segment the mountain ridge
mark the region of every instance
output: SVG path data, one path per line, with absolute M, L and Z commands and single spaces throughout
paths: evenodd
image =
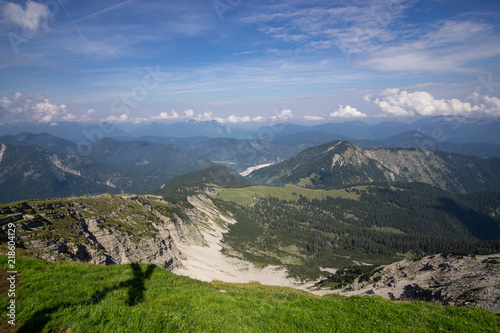
M 245 187 L 253 184 L 252 182 L 242 176 L 233 169 L 226 166 L 216 165 L 204 169 L 175 177 L 169 180 L 159 188 L 155 189 L 149 193 L 168 197 L 175 196 L 173 197 L 189 195 L 200 192 L 205 192 L 215 187 L 233 188 L 234 187 Z
M 195 171 L 211 165 L 210 161 L 192 153 L 186 152 L 172 146 L 137 141 L 129 142 L 120 142 L 113 139 L 105 139 L 92 145 L 88 155 L 61 153 L 46 150 L 38 146 L 22 145 L 14 145 L 1 143 L 2 158 L 0 162 L 0 202 L 4 203 L 26 199 L 75 196 L 80 195 L 104 193 L 144 193 L 160 186 L 168 179 L 183 173 Z
M 307 149 L 286 161 L 254 171 L 248 177 L 254 181 L 269 185 L 299 184 L 312 188 L 331 188 L 363 183 L 386 182 L 415 181 L 427 183 L 452 192 L 468 192 L 500 189 L 500 159 L 488 159 L 413 148 L 386 148 L 364 149 L 359 147 L 348 141 L 337 141 L 332 142 Z

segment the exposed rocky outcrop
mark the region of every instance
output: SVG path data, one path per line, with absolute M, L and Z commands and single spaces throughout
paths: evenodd
M 481 256 L 453 254 L 446 254 L 426 257 L 419 260 L 406 259 L 389 265 L 377 270 L 369 277 L 362 275 L 353 283 L 342 289 L 333 292 L 345 295 L 376 294 L 393 300 L 422 300 L 435 302 L 445 305 L 468 306 L 475 306 L 491 311 L 500 312 L 500 254 Z
M 208 198 L 202 195 L 192 198 L 183 206 L 171 203 L 158 196 L 114 196 L 109 194 L 92 197 L 88 197 L 32 201 L 15 204 L 3 208 L 0 212 L 0 228 L 7 229 L 7 223 L 16 222 L 17 246 L 24 248 L 31 255 L 50 261 L 63 260 L 78 261 L 103 264 L 149 263 L 172 270 L 181 267 L 184 256 L 177 245 L 204 245 L 204 239 L 200 231 L 211 228 L 211 222 L 221 215 Z
M 88 262 L 98 264 L 150 263 L 170 270 L 177 274 L 205 281 L 219 280 L 238 283 L 259 282 L 264 284 L 297 287 L 301 287 L 300 281 L 289 278 L 286 268 L 271 265 L 261 268 L 246 260 L 222 253 L 224 235 L 228 230 L 229 225 L 236 222 L 231 213 L 222 210 L 207 195 L 201 194 L 188 196 L 186 200 L 180 199 L 175 203 L 166 201 L 163 197 L 152 195 L 114 195 L 107 194 L 91 197 L 76 197 L 64 199 L 36 200 L 0 206 L 0 239 L 0 245 L 6 242 L 8 223 L 13 222 L 16 227 L 16 245 L 23 248 L 30 255 L 50 261 L 62 260 Z M 228 247 L 223 250 L 233 253 Z

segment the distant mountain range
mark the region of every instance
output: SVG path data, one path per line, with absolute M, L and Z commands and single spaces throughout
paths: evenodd
M 38 134 L 45 133 L 49 133 L 55 136 L 83 144 L 91 143 L 99 140 L 103 138 L 114 138 L 116 139 L 129 137 L 129 134 L 125 132 L 113 124 L 104 122 L 99 124 L 95 124 L 72 122 L 58 122 L 60 123 L 40 124 L 25 123 L 17 124 L 8 124 L 0 126 L 0 135 L 16 135 L 20 133 L 33 133 Z
M 119 180 L 128 178 L 123 168 L 100 165 L 88 157 L 78 157 L 54 153 L 35 146 L 16 146 L 1 143 L 0 147 L 1 151 L 0 166 L 0 202 L 4 203 L 32 198 L 62 197 L 109 192 L 114 193 L 120 193 L 115 184 L 119 184 Z
M 121 125 L 129 135 L 129 137 L 136 138 L 144 136 L 173 137 L 185 137 L 202 136 L 214 138 L 215 137 L 247 137 L 251 135 L 251 132 L 239 129 L 231 129 L 230 127 L 222 125 L 216 121 L 199 121 L 191 120 L 186 122 L 179 122 L 171 124 L 159 123 L 156 122 L 143 125 Z
M 250 167 L 257 165 L 280 162 L 293 156 L 311 145 L 307 145 L 282 142 L 267 141 L 256 139 L 215 138 L 202 137 L 182 138 L 172 138 L 150 137 L 141 137 L 142 140 L 174 145 L 179 148 L 204 157 L 215 163 L 229 166 L 238 171 L 242 171 Z
M 500 119 L 482 118 L 470 118 L 455 116 L 439 116 L 422 119 L 411 123 L 393 121 L 370 124 L 360 121 L 347 121 L 339 123 L 327 123 L 310 126 L 285 122 L 265 126 L 256 131 L 248 130 L 227 126 L 214 121 L 197 121 L 193 120 L 169 124 L 156 122 L 147 124 L 111 124 L 107 123 L 95 124 L 68 122 L 45 124 L 12 124 L 0 126 L 0 135 L 15 135 L 23 132 L 40 133 L 46 132 L 56 136 L 80 143 L 90 143 L 105 138 L 112 138 L 120 140 L 131 140 L 143 137 L 198 137 L 202 136 L 213 138 L 219 137 L 245 139 L 257 139 L 265 141 L 272 141 L 283 142 L 292 135 L 305 132 L 317 132 L 316 137 L 325 137 L 326 133 L 330 133 L 329 141 L 340 139 L 377 141 L 411 131 L 417 131 L 431 138 L 435 143 L 479 143 L 500 144 Z
M 499 189 L 498 159 L 487 159 L 463 156 L 468 154 L 484 157 L 499 157 L 500 145 L 484 143 L 467 143 L 457 144 L 439 141 L 414 130 L 379 140 L 352 139 L 355 145 L 346 141 L 346 136 L 324 131 L 301 132 L 277 137 L 272 141 L 259 139 L 213 138 L 200 136 L 187 138 L 146 136 L 139 140 L 120 140 L 104 138 L 91 142 L 79 143 L 44 133 L 39 134 L 25 133 L 0 137 L 3 157 L 0 161 L 0 202 L 44 197 L 58 197 L 108 192 L 113 193 L 145 193 L 159 187 L 173 177 L 200 170 L 216 164 L 229 166 L 238 172 L 258 166 L 275 164 L 250 173 L 249 179 L 258 183 L 276 185 L 301 183 L 305 186 L 320 188 L 344 186 L 358 183 L 407 181 L 428 183 L 452 192 L 468 192 Z M 300 125 L 290 125 L 283 133 L 303 129 Z M 332 147 L 330 139 L 342 139 L 342 143 L 336 148 Z M 388 148 L 415 148 L 419 149 L 388 149 Z M 328 125 L 318 127 L 324 130 Z M 343 151 L 338 151 L 343 147 L 348 147 Z
M 465 155 L 484 157 L 500 157 L 500 145 L 487 143 L 467 143 L 457 144 L 446 142 L 441 142 L 419 132 L 414 130 L 379 140 L 367 140 L 355 139 L 334 133 L 324 132 L 302 132 L 280 137 L 270 141 L 260 139 L 212 138 L 200 136 L 188 137 L 174 137 L 144 136 L 138 140 L 169 145 L 201 156 L 216 163 L 226 165 L 240 171 L 256 165 L 281 162 L 308 148 L 336 140 L 348 140 L 363 148 L 418 148 L 426 150 L 435 150 Z M 61 153 L 82 153 L 98 159 L 101 145 L 95 143 L 78 144 L 70 140 L 60 138 L 47 133 L 36 134 L 30 133 L 23 133 L 15 135 L 7 135 L 0 137 L 0 142 L 16 145 L 35 145 L 50 151 Z
M 352 140 L 359 146 L 365 148 L 377 148 L 381 147 L 390 148 L 417 148 L 425 150 L 429 150 L 440 151 L 472 156 L 485 157 L 500 157 L 500 144 L 484 143 L 458 143 L 442 142 L 438 140 L 414 130 L 413 130 L 389 138 L 375 141 L 359 140 Z
M 332 133 L 338 136 L 332 139 L 343 139 L 348 138 L 362 140 L 379 140 L 388 138 L 403 133 L 411 131 L 417 131 L 432 138 L 433 141 L 440 143 L 483 143 L 500 144 L 500 119 L 470 118 L 454 116 L 441 116 L 437 117 L 425 118 L 412 123 L 394 122 L 384 122 L 377 124 L 368 124 L 361 121 L 351 121 L 339 123 L 329 123 L 312 126 L 304 126 L 293 124 L 283 124 L 274 131 L 274 135 L 277 139 L 294 134 L 305 132 L 313 132 Z
M 33 198 L 61 197 L 102 193 L 144 193 L 160 186 L 167 180 L 178 175 L 202 169 L 212 165 L 210 161 L 202 157 L 168 145 L 141 141 L 121 142 L 111 139 L 104 139 L 86 147 L 88 154 L 62 153 L 66 151 L 78 152 L 78 145 L 70 141 L 55 138 L 48 135 L 40 135 L 39 144 L 54 151 L 28 144 L 31 139 L 36 140 L 37 136 L 22 135 L 17 138 L 11 137 L 7 141 L 21 143 L 24 145 L 13 145 L 9 143 L 0 143 L 1 152 L 0 163 L 0 203 Z

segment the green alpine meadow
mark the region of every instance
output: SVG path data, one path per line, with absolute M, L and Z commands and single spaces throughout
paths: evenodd
M 41 260 L 17 257 L 16 268 L 19 272 L 16 288 L 16 325 L 18 332 L 248 332 L 409 332 L 498 332 L 500 317 L 496 314 L 474 308 L 447 307 L 418 301 L 393 302 L 377 296 L 347 297 L 334 295 L 318 296 L 289 288 L 266 286 L 257 283 L 233 284 L 216 281 L 207 283 L 176 275 L 155 265 L 137 264 L 102 266 L 82 263 L 60 262 L 49 263 Z M 8 323 L 6 313 L 1 312 L 2 332 L 15 332 Z M 7 307 L 9 301 L 3 285 L 0 300 L 3 310 Z M 0 261 L 2 267 L 6 266 L 6 257 L 2 254 Z M 2 268 L 2 282 L 6 273 Z

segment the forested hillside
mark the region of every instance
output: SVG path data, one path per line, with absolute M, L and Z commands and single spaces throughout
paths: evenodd
M 320 199 L 314 198 L 314 194 L 298 188 L 292 194 L 293 199 L 276 196 L 265 196 L 265 188 L 227 189 L 219 193 L 219 204 L 236 212 L 238 224 L 232 225 L 224 240 L 229 247 L 242 253 L 245 258 L 256 262 L 287 265 L 292 271 L 299 275 L 317 272 L 318 267 L 340 267 L 352 264 L 353 260 L 375 263 L 391 262 L 404 255 L 419 255 L 455 251 L 472 252 L 480 254 L 500 252 L 500 192 L 495 192 L 459 195 L 453 195 L 425 184 L 405 183 L 391 187 L 383 184 L 377 185 L 349 187 Z M 249 199 L 245 203 L 236 199 L 241 195 Z M 232 196 L 236 202 L 228 202 Z
M 206 191 L 216 187 L 232 188 L 250 186 L 252 182 L 238 174 L 235 170 L 225 166 L 215 165 L 196 172 L 191 173 L 178 176 L 171 179 L 164 184 L 159 188 L 151 191 L 152 194 L 161 195 L 167 197 L 173 197 L 184 196 Z
M 47 135 L 38 135 L 43 140 L 40 144 L 48 149 L 30 145 L 15 145 L 0 143 L 0 204 L 20 200 L 42 198 L 77 196 L 104 193 L 144 193 L 159 187 L 167 180 L 178 175 L 202 169 L 211 165 L 210 161 L 202 157 L 168 145 L 140 141 L 122 142 L 110 139 L 105 139 L 85 147 L 87 154 L 76 153 L 76 144 Z M 31 143 L 30 135 L 26 135 L 27 142 Z M 24 136 L 18 138 L 10 141 L 16 141 Z

